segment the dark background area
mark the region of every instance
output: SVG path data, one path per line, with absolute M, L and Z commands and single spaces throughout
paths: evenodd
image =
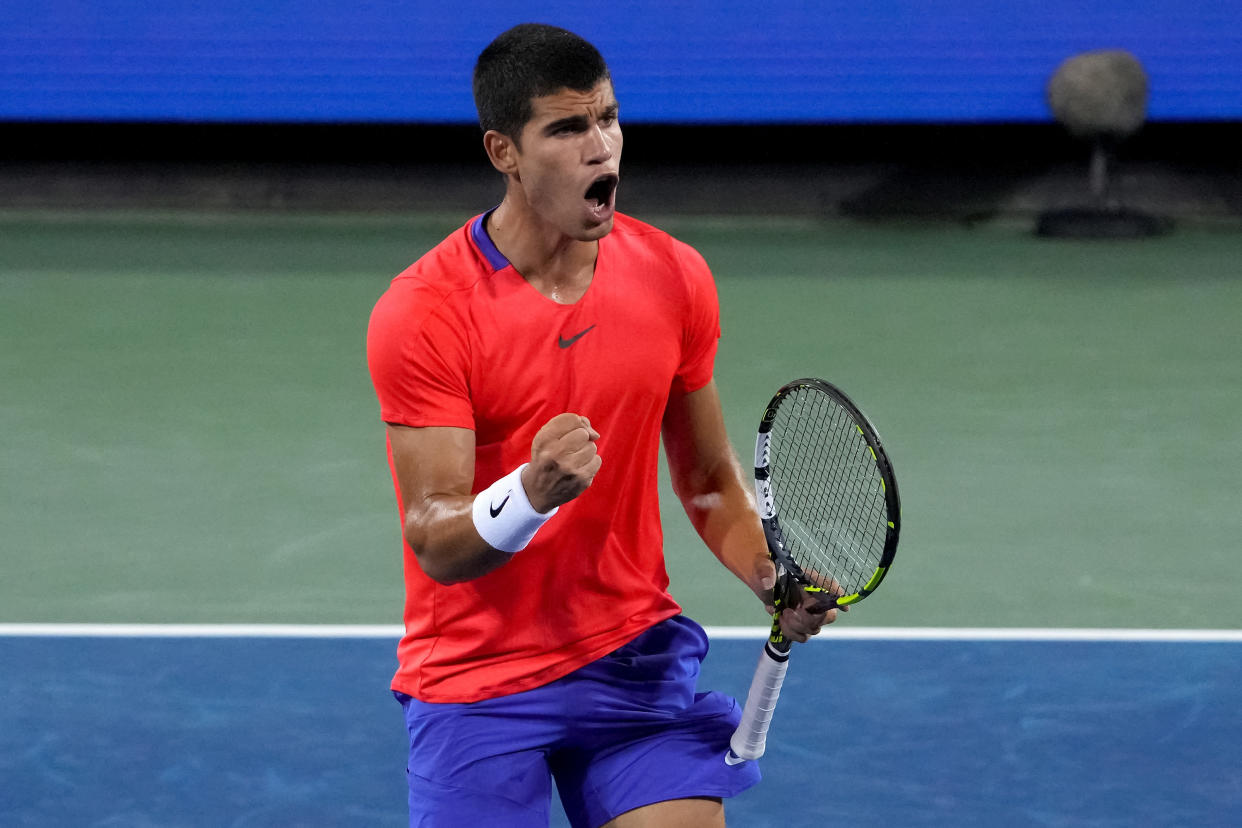
M 14 208 L 371 211 L 477 210 L 499 198 L 500 186 L 482 151 L 477 127 L 466 125 L 115 123 L 8 123 L 0 155 L 0 203 Z M 628 212 L 751 213 L 966 220 L 1033 215 L 1043 209 L 1086 203 L 1089 147 L 1055 124 L 959 124 L 765 125 L 693 126 L 625 123 L 622 208 Z M 1234 122 L 1150 123 L 1120 147 L 1114 177 L 1115 191 L 1125 205 L 1185 218 L 1233 219 L 1242 216 L 1242 123 Z

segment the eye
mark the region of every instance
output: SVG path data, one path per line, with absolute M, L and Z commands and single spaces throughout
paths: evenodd
M 548 134 L 552 136 L 569 136 L 583 131 L 587 125 L 576 120 L 568 120 L 566 121 L 554 124 L 548 129 Z

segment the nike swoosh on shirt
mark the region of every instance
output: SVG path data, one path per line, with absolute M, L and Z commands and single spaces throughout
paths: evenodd
M 563 337 L 558 336 L 558 346 L 563 349 L 568 348 L 571 346 L 587 333 L 595 327 L 594 324 L 567 339 Z
M 498 506 L 489 505 L 489 512 L 491 517 L 494 518 L 498 517 L 509 499 L 511 495 L 506 495 L 506 497 L 502 500 Z

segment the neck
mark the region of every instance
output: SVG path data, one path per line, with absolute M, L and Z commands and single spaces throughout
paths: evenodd
M 592 280 L 598 249 L 598 240 L 584 241 L 571 238 L 544 221 L 510 192 L 488 219 L 487 230 L 492 242 L 525 280 L 541 293 L 554 301 L 567 304 L 575 302 L 584 295 Z

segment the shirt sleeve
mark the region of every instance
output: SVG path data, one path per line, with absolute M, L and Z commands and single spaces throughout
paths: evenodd
M 695 249 L 681 242 L 676 242 L 677 257 L 687 286 L 688 303 L 683 338 L 682 359 L 674 379 L 674 388 L 684 393 L 692 392 L 704 386 L 712 379 L 718 342 L 721 335 L 718 297 L 715 283 L 707 263 Z
M 372 380 L 379 402 L 381 419 L 388 423 L 414 427 L 449 426 L 474 429 L 474 422 L 469 391 L 469 346 L 463 323 L 454 324 L 452 307 L 446 298 L 416 280 L 397 278 L 378 301 L 372 313 L 367 334 L 367 358 Z

